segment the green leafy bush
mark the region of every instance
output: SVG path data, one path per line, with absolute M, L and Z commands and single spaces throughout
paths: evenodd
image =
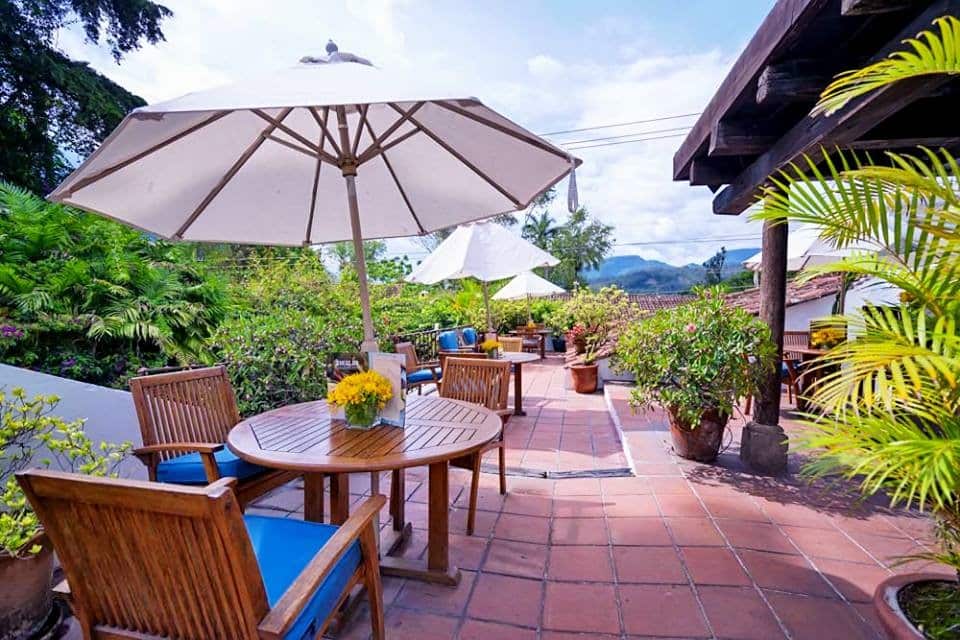
M 15 388 L 8 394 L 0 390 L 0 553 L 18 555 L 39 552 L 39 546 L 27 547 L 40 531 L 40 523 L 27 502 L 13 474 L 31 465 L 54 466 L 59 469 L 96 476 L 112 475 L 131 447 L 130 443 L 121 444 L 95 443 L 83 432 L 83 420 L 67 422 L 53 414 L 59 399 L 55 396 L 36 396 L 30 399 L 22 388 Z M 53 458 L 37 458 L 48 452 Z
M 767 326 L 742 309 L 726 306 L 718 290 L 704 290 L 695 301 L 674 308 L 662 310 L 628 327 L 619 339 L 614 364 L 618 370 L 632 373 L 636 380 L 631 399 L 633 406 L 645 409 L 656 403 L 669 410 L 684 424 L 695 427 L 706 410 L 717 409 L 724 415 L 731 415 L 735 399 L 755 392 L 760 378 L 773 361 L 774 349 Z
M 95 383 L 122 386 L 138 367 L 202 358 L 208 337 L 226 313 L 224 282 L 208 273 L 195 259 L 193 246 L 159 242 L 136 230 L 105 219 L 45 201 L 28 192 L 0 182 L 0 323 L 14 331 L 0 342 L 0 355 L 4 362 Z

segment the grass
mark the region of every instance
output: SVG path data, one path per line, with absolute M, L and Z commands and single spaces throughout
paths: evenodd
M 910 584 L 901 589 L 898 595 L 899 604 L 910 621 L 930 640 L 954 640 L 960 636 L 960 586 L 957 582 L 939 581 L 926 581 Z

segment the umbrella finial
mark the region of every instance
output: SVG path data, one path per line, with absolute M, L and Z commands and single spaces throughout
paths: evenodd
M 335 42 L 331 38 L 326 45 L 325 49 L 328 54 L 332 54 L 339 51 L 338 47 Z

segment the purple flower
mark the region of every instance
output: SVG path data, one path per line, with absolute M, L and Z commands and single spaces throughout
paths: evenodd
M 19 338 L 23 336 L 23 331 L 19 328 L 9 325 L 3 325 L 0 329 L 0 333 L 3 337 L 14 338 Z
M 76 359 L 71 357 L 66 359 L 62 362 L 61 367 L 65 369 L 68 368 L 72 367 L 77 364 L 77 360 Z

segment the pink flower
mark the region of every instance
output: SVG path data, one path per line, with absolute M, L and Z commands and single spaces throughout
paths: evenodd
M 687 333 L 692 333 L 696 331 L 696 325 L 692 323 L 690 323 L 686 325 L 685 329 Z

